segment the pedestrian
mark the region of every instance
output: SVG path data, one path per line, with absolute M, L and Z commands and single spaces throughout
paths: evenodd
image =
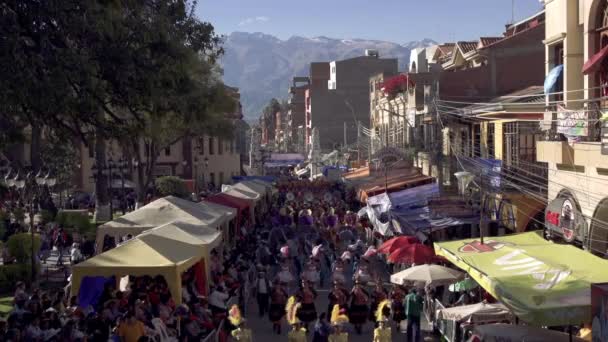
M 369 297 L 370 297 L 366 290 L 362 287 L 360 282 L 356 281 L 354 286 L 351 292 L 351 301 L 349 313 L 350 315 L 350 321 L 355 327 L 356 332 L 360 335 L 362 332 L 362 328 L 366 321 L 369 313 L 369 306 L 368 308 Z
M 268 310 L 270 290 L 270 284 L 268 280 L 264 271 L 260 271 L 257 278 L 256 283 L 256 295 L 258 307 L 259 316 L 262 317 L 265 315 Z
M 407 321 L 407 342 L 417 342 L 421 341 L 421 328 L 420 324 L 421 320 L 421 315 L 423 311 L 423 298 L 418 294 L 418 290 L 414 287 L 410 292 L 405 298 L 405 310 Z
M 326 315 L 323 311 L 319 316 L 319 317 L 314 327 L 314 332 L 312 342 L 328 342 L 329 336 L 331 333 L 331 327 L 326 319 Z
M 315 302 L 317 296 L 317 292 L 315 290 L 306 280 L 302 280 L 302 286 L 299 292 L 299 296 L 301 300 L 302 305 L 298 312 L 298 317 L 303 323 L 304 327 L 308 330 L 308 325 L 313 321 L 317 319 L 317 313 L 316 309 Z

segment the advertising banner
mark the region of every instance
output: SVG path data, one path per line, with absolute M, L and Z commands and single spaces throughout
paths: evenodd
M 546 240 L 537 231 L 521 234 L 498 237 L 487 237 L 482 245 L 478 239 L 472 239 L 435 243 L 436 254 L 443 256 L 468 273 L 486 290 L 506 306 L 518 317 L 529 324 L 540 326 L 550 326 L 573 325 L 591 321 L 591 284 L 608 282 L 608 261 L 570 245 L 555 244 Z

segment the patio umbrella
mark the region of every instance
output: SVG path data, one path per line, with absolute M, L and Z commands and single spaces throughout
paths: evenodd
M 390 262 L 396 263 L 417 264 L 421 264 L 430 263 L 433 259 L 435 257 L 435 253 L 433 249 L 427 246 L 420 244 L 412 244 L 396 250 L 389 255 L 387 259 Z
M 463 278 L 463 273 L 449 268 L 437 265 L 430 265 L 426 264 L 424 265 L 414 266 L 394 274 L 389 277 L 392 284 L 403 285 L 408 282 L 421 282 L 430 285 L 445 285 L 453 283 Z
M 389 254 L 396 250 L 412 244 L 421 242 L 415 237 L 411 236 L 399 236 L 390 239 L 383 243 L 378 249 L 378 253 Z
M 450 285 L 449 287 L 449 291 L 451 292 L 455 292 L 468 291 L 472 289 L 476 288 L 479 286 L 476 281 L 471 278 L 467 278 L 465 279 Z

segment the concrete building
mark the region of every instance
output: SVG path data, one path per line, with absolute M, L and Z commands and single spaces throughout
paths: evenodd
M 333 61 L 329 63 L 311 63 L 310 81 L 310 90 L 306 93 L 307 119 L 307 129 L 318 128 L 322 150 L 332 150 L 341 146 L 355 144 L 357 140 L 359 123 L 367 124 L 369 120 L 370 99 L 369 94 L 369 78 L 379 73 L 397 74 L 397 59 L 384 59 L 379 57 L 376 51 L 367 50 L 366 55 L 340 61 Z M 307 131 L 307 141 L 310 142 L 310 133 Z
M 604 121 L 598 121 L 605 111 L 608 92 L 605 87 L 608 82 L 608 23 L 608 3 L 604 0 L 544 0 L 547 23 L 544 41 L 547 75 L 561 65 L 561 72 L 546 102 L 548 109 L 543 127 L 547 130 L 547 140 L 537 142 L 537 160 L 548 163 L 549 172 L 548 197 L 545 224 L 553 236 L 584 246 L 594 253 L 605 256 L 608 249 L 608 146 L 604 137 L 606 130 Z
M 290 152 L 296 152 L 304 154 L 306 152 L 306 148 L 304 140 L 306 125 L 306 92 L 310 86 L 310 77 L 294 77 L 292 80 L 292 84 L 289 90 L 289 97 L 288 101 L 289 109 L 287 115 L 287 127 L 286 134 Z

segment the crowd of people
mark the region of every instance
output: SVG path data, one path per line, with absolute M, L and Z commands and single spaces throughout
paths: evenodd
M 104 341 L 112 340 L 130 342 L 143 341 L 163 333 L 182 341 L 199 341 L 214 332 L 220 340 L 250 341 L 255 335 L 244 318 L 245 314 L 267 317 L 273 333 L 283 335 L 282 324 L 285 319 L 292 327 L 288 334 L 289 341 L 305 341 L 310 335 L 314 341 L 347 341 L 349 334 L 361 334 L 367 326 L 374 328 L 374 341 L 390 341 L 392 328 L 388 321 L 394 321 L 398 331 L 407 331 L 407 341 L 421 341 L 420 321 L 423 311 L 423 290 L 401 286 L 387 286 L 391 268 L 375 251 L 376 239 L 368 222 L 356 214 L 358 207 L 354 192 L 337 183 L 290 179 L 280 181 L 268 211 L 256 217 L 255 223 L 244 229 L 239 230 L 233 246 L 225 246 L 212 251 L 209 262 L 211 274 L 209 294 L 202 291 L 192 270 L 182 275 L 182 304 L 176 305 L 163 277 L 130 277 L 127 285 L 118 288 L 115 280 L 108 281 L 94 305 L 83 306 L 76 298 L 67 296 L 68 291 L 26 291 L 21 282 L 15 293 L 15 308 L 0 331 L 0 341 Z M 68 245 L 70 241 L 63 241 L 63 232 L 58 228 L 48 233 L 52 245 Z M 321 294 L 327 297 L 328 307 L 317 307 Z

